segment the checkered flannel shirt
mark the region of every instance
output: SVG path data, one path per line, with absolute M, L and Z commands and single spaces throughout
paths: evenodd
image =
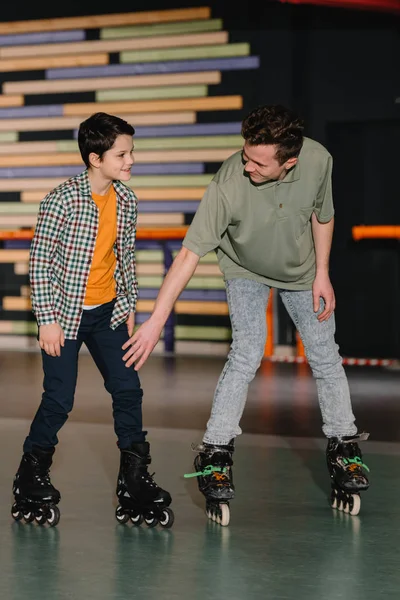
M 81 319 L 88 278 L 95 246 L 99 222 L 97 206 L 92 198 L 87 169 L 84 172 L 68 180 L 50 192 L 40 203 L 38 218 L 30 250 L 30 261 L 29 270 L 31 289 L 32 309 L 39 326 L 59 322 L 67 338 L 76 339 Z M 137 211 L 137 199 L 134 192 L 118 181 L 113 182 L 117 200 L 117 237 L 114 249 L 117 261 L 114 277 L 116 282 L 116 300 L 110 325 L 113 330 L 127 320 L 130 311 L 135 311 L 137 299 L 137 286 L 135 252 L 135 246 Z

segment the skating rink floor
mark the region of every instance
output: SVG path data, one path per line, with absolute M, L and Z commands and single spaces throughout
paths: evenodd
M 172 493 L 175 524 L 171 530 L 117 524 L 114 515 L 116 505 L 115 488 L 119 459 L 112 423 L 110 400 L 90 356 L 82 352 L 75 408 L 60 434 L 52 472 L 53 483 L 61 490 L 61 519 L 57 528 L 14 522 L 10 516 L 12 479 L 20 461 L 22 443 L 41 396 L 42 376 L 40 355 L 36 352 L 1 351 L 0 460 L 0 600 L 9 600 L 323 600 L 400 600 L 400 371 L 376 367 L 346 367 L 359 430 L 370 431 L 370 440 L 362 444 L 365 461 L 370 467 L 371 488 L 362 496 L 361 515 L 354 517 L 331 509 L 328 503 L 330 485 L 325 463 L 325 445 L 314 383 L 307 365 L 263 363 L 250 389 L 249 398 L 241 424 L 244 434 L 237 439 L 234 470 L 237 497 L 231 504 L 231 524 L 224 528 L 207 520 L 195 479 L 183 479 L 184 473 L 193 472 L 191 444 L 201 441 L 215 386 L 224 361 L 218 358 L 179 358 L 151 357 L 140 373 L 144 394 L 144 420 L 148 433 L 156 481 Z

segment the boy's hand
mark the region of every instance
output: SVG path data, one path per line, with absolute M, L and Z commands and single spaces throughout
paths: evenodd
M 55 357 L 61 355 L 61 345 L 63 348 L 65 339 L 63 331 L 61 327 L 58 323 L 53 323 L 46 325 L 41 325 L 39 328 L 39 345 L 41 349 L 45 351 L 49 355 Z
M 130 337 L 133 335 L 133 332 L 135 324 L 135 314 L 134 312 L 130 312 L 128 318 L 126 322 L 128 331 L 129 338 Z

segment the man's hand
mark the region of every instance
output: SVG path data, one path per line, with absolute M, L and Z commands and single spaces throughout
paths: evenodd
M 58 323 L 54 323 L 46 325 L 41 325 L 39 328 L 39 345 L 41 349 L 45 351 L 49 355 L 55 357 L 61 355 L 61 346 L 64 347 L 64 342 L 65 340 L 64 333 L 61 327 Z
M 320 305 L 320 298 L 323 299 L 325 306 L 323 311 L 317 317 L 320 322 L 328 320 L 332 314 L 335 308 L 335 294 L 328 274 L 319 275 L 317 274 L 314 281 L 312 290 L 313 294 L 313 306 L 314 312 L 318 312 Z
M 133 363 L 137 363 L 134 368 L 137 372 L 142 367 L 151 353 L 158 341 L 162 331 L 163 325 L 156 322 L 150 317 L 147 321 L 142 324 L 136 332 L 122 347 L 123 350 L 129 349 L 123 357 L 123 359 L 126 363 L 125 366 L 130 367 Z
M 135 324 L 135 314 L 134 312 L 130 312 L 128 318 L 126 322 L 128 331 L 128 335 L 131 337 L 133 334 L 133 332 Z

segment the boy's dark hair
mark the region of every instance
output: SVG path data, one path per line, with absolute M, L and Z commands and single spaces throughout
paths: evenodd
M 281 105 L 263 105 L 252 110 L 243 121 L 241 133 L 246 142 L 252 145 L 277 145 L 276 158 L 281 166 L 289 159 L 299 155 L 303 142 L 304 121 L 294 112 Z
M 78 134 L 78 143 L 82 159 L 87 167 L 90 167 L 89 156 L 92 152 L 96 154 L 101 158 L 105 152 L 111 148 L 119 135 L 128 135 L 133 136 L 135 132 L 134 127 L 121 118 L 103 112 L 99 112 L 92 115 L 80 124 Z

